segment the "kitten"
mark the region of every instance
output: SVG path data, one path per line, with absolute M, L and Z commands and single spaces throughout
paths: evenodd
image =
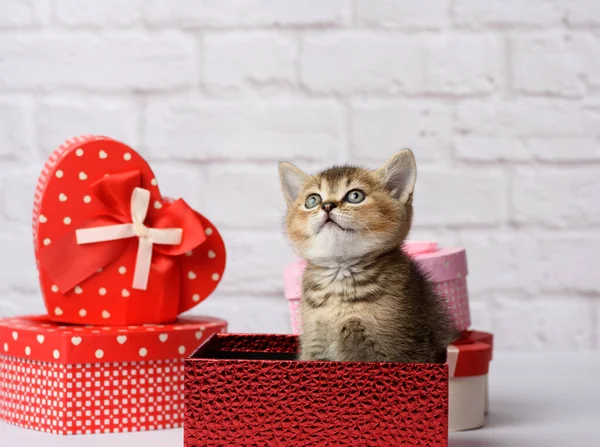
M 303 291 L 301 306 L 303 333 L 300 338 L 301 360 L 408 362 L 445 362 L 447 345 L 456 338 L 457 333 L 441 300 L 434 292 L 427 278 L 400 249 L 410 230 L 412 219 L 412 200 L 416 177 L 416 165 L 412 152 L 406 149 L 397 153 L 376 171 L 350 166 L 335 167 L 309 176 L 291 163 L 282 162 L 279 166 L 281 185 L 287 204 L 286 231 L 296 252 L 309 262 L 303 278 Z

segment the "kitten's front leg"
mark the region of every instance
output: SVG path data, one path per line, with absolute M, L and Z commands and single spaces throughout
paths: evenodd
M 352 318 L 342 324 L 340 334 L 340 338 L 338 360 L 345 361 L 363 362 L 366 361 L 370 362 L 375 361 L 387 361 L 386 357 L 376 349 L 375 344 L 368 336 L 364 324 L 358 319 Z
M 321 360 L 324 361 L 328 361 L 326 353 L 326 347 L 321 343 L 316 340 L 312 340 L 305 337 L 301 337 L 301 347 L 300 351 L 299 360 L 304 361 L 317 361 Z

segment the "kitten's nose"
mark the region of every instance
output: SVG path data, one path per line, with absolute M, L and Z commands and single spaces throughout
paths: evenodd
M 322 205 L 322 209 L 328 213 L 332 210 L 338 206 L 333 202 L 324 202 Z

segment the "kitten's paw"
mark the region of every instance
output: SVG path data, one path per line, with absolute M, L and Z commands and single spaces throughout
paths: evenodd
M 359 341 L 365 339 L 365 329 L 363 323 L 358 319 L 352 318 L 345 322 L 342 326 L 341 331 L 341 335 L 344 340 L 354 340 Z
M 318 349 L 301 349 L 297 359 L 300 361 L 326 361 L 328 360 L 322 351 Z

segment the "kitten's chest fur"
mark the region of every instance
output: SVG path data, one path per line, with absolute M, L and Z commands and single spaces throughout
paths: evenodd
M 308 318 L 316 324 L 330 328 L 338 326 L 350 318 L 361 318 L 367 322 L 377 317 L 382 309 L 382 301 L 386 298 L 383 287 L 377 281 L 377 272 L 360 267 L 350 266 L 335 268 L 318 268 L 308 271 L 304 280 L 304 312 L 309 314 Z
M 394 252 L 368 262 L 334 268 L 308 266 L 303 281 L 302 316 L 303 334 L 301 338 L 303 357 L 310 359 L 319 359 L 345 361 L 434 361 L 432 351 L 438 353 L 442 344 L 446 343 L 448 329 L 445 315 L 425 278 L 404 255 Z M 437 319 L 439 324 L 438 328 L 432 323 Z

